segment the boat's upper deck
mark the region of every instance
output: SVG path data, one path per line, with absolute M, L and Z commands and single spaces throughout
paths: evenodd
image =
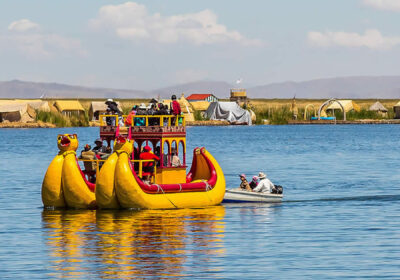
M 99 115 L 100 125 L 100 136 L 105 139 L 107 138 L 114 137 L 116 133 L 128 135 L 130 130 L 132 136 L 140 134 L 142 136 L 149 135 L 147 136 L 162 135 L 167 135 L 186 136 L 186 125 L 185 116 L 181 115 L 180 116 L 168 115 L 138 115 L 130 116 L 125 115 L 121 117 L 117 115 Z

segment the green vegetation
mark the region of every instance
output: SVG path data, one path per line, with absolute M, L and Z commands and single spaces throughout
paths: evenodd
M 203 121 L 208 120 L 208 118 L 204 116 L 202 112 L 200 111 L 195 110 L 193 113 L 195 121 Z
M 42 111 L 38 110 L 40 111 L 36 111 L 36 121 L 42 121 L 42 122 L 55 124 L 58 127 L 80 127 L 89 126 L 89 119 L 87 111 L 85 111 L 85 114 L 77 115 L 74 114 L 68 117 L 61 114 L 57 112 L 50 112 Z
M 279 107 L 266 108 L 264 107 L 253 108 L 253 110 L 256 115 L 256 124 L 263 124 L 263 120 L 268 119 L 270 124 L 278 125 L 287 124 L 293 117 L 292 113 L 289 106 L 283 106 Z M 370 119 L 374 120 L 387 119 L 394 119 L 394 114 L 393 109 L 389 109 L 388 113 L 385 115 L 378 112 L 370 111 L 366 109 L 361 109 L 359 112 L 351 111 L 346 113 L 346 119 L 349 121 Z M 304 120 L 304 108 L 298 108 L 297 120 Z M 337 109 L 334 114 L 337 120 L 343 120 L 343 112 Z M 311 116 L 315 116 L 313 110 L 308 110 L 307 119 L 309 120 Z M 332 114 L 328 114 L 328 116 L 332 116 Z
M 292 119 L 292 113 L 290 110 L 289 106 L 284 106 L 280 108 L 272 111 L 270 118 L 270 124 L 280 125 L 289 123 L 287 122 Z
M 256 124 L 263 124 L 263 119 L 268 119 L 270 124 L 279 125 L 288 124 L 289 120 L 291 120 L 293 116 L 289 106 L 281 106 L 283 107 L 275 108 L 258 108 L 254 109 L 254 113 L 256 114 Z M 302 114 L 300 109 L 299 112 L 298 118 L 303 115 Z
M 370 119 L 378 120 L 381 119 L 393 119 L 394 117 L 394 113 L 392 109 L 389 109 L 387 115 L 384 115 L 378 112 L 374 111 L 369 111 L 365 109 L 361 109 L 359 112 L 353 111 L 347 112 L 346 115 L 346 120 L 353 121 L 351 120 Z M 334 114 L 337 120 L 343 120 L 344 115 L 342 111 L 338 110 Z

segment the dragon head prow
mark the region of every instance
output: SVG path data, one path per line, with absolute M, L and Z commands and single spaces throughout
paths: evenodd
M 120 135 L 116 137 L 114 143 L 114 151 L 121 150 L 125 151 L 129 154 L 132 154 L 133 148 L 131 141 L 127 138 L 121 135 Z
M 57 143 L 58 147 L 61 152 L 72 151 L 76 151 L 78 147 L 79 143 L 77 138 L 77 134 L 59 134 L 57 138 Z

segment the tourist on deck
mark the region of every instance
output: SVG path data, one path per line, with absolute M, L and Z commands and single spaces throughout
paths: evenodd
M 160 103 L 158 105 L 159 108 L 156 113 L 157 115 L 164 116 L 170 115 L 168 108 L 168 106 Z M 164 123 L 163 124 L 164 126 L 168 126 L 168 118 L 164 118 L 163 121 Z
M 156 104 L 154 103 L 150 103 L 149 108 L 147 110 L 147 114 L 150 115 L 155 115 L 157 110 L 156 108 Z
M 118 105 L 118 104 L 110 98 L 111 99 L 107 99 L 107 101 L 105 103 L 108 107 L 109 110 L 112 111 L 113 114 L 117 114 L 120 115 L 123 113 L 119 110 Z
M 177 154 L 177 153 L 176 149 L 174 149 L 172 150 L 172 154 L 171 163 L 172 167 L 178 167 L 182 165 L 180 160 Z
M 143 170 L 144 174 L 143 178 L 144 182 L 149 183 L 150 181 L 150 177 L 154 172 L 154 162 L 143 162 Z M 140 160 L 154 160 L 158 161 L 160 160 L 158 156 L 157 156 L 150 151 L 152 151 L 150 146 L 146 146 L 143 148 L 143 152 L 139 155 Z
M 81 151 L 81 155 L 78 157 L 81 159 L 84 157 L 90 156 L 90 159 L 95 159 L 95 151 L 94 153 L 91 149 L 91 146 L 88 144 L 87 144 L 83 147 L 85 148 Z
M 133 116 L 137 115 L 136 114 L 137 106 L 136 104 L 135 106 L 133 106 L 131 110 L 127 116 L 125 120 L 125 125 L 127 126 L 131 126 L 132 124 Z
M 115 117 L 113 117 L 107 116 L 106 118 L 106 122 L 107 126 L 115 126 L 116 120 L 115 122 Z M 107 107 L 106 114 L 107 115 L 113 115 L 112 111 L 108 108 Z
M 104 103 L 107 105 L 107 114 L 110 115 L 116 115 L 121 116 L 122 114 L 118 107 L 118 104 L 110 98 L 111 99 L 106 99 L 108 100 Z M 111 125 L 114 126 L 117 125 L 115 124 L 120 122 L 120 120 L 116 120 L 116 118 L 114 117 L 107 117 L 106 122 L 107 120 L 107 125 Z
M 176 99 L 176 95 L 172 95 L 171 98 L 172 102 L 171 103 L 171 114 L 175 116 L 176 117 L 172 119 L 172 121 L 171 125 L 175 125 L 175 121 L 176 121 L 179 115 L 181 115 L 181 108 L 179 103 Z
M 252 180 L 249 184 L 251 188 L 252 189 L 256 188 L 258 184 L 258 178 L 257 176 L 253 176 Z
M 275 187 L 273 183 L 268 179 L 267 180 L 267 175 L 262 172 L 260 172 L 258 176 L 259 180 L 260 180 L 257 187 L 254 190 L 253 188 L 253 192 L 269 193 L 273 192 L 272 191 Z
M 250 191 L 252 190 L 248 182 L 247 182 L 245 174 L 240 174 L 239 176 L 241 181 L 240 188 L 242 190 Z
M 89 182 L 94 183 L 95 183 L 96 179 L 96 162 L 92 160 L 96 160 L 96 153 L 91 150 L 91 146 L 87 143 L 84 148 L 85 149 L 81 151 L 81 156 L 80 154 L 79 159 L 87 160 L 83 162 L 83 164 L 85 169 L 83 171 L 84 173 L 87 177 Z
M 94 141 L 95 145 L 96 145 L 92 150 L 96 155 L 99 160 L 103 154 L 104 155 L 106 152 L 106 148 L 107 147 L 103 146 L 103 141 L 101 138 L 99 138 Z
M 150 115 L 158 115 L 156 103 L 151 103 L 150 107 L 147 111 L 147 114 Z M 160 118 L 158 117 L 149 117 L 149 126 L 159 126 L 160 124 Z
M 160 115 L 169 115 L 168 106 L 163 104 L 159 104 L 159 108 L 158 113 Z
M 147 112 L 146 107 L 144 103 L 141 103 L 139 107 L 137 108 L 136 115 L 140 116 L 141 115 L 147 115 Z M 145 118 L 135 118 L 134 121 L 134 125 L 137 126 L 144 126 L 145 124 Z

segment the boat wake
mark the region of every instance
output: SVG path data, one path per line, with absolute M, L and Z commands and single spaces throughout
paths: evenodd
M 288 203 L 309 202 L 326 201 L 393 201 L 400 200 L 400 194 L 395 194 L 397 195 L 376 195 L 356 196 L 339 197 L 323 198 L 312 199 L 296 200 L 284 200 L 281 202 Z

